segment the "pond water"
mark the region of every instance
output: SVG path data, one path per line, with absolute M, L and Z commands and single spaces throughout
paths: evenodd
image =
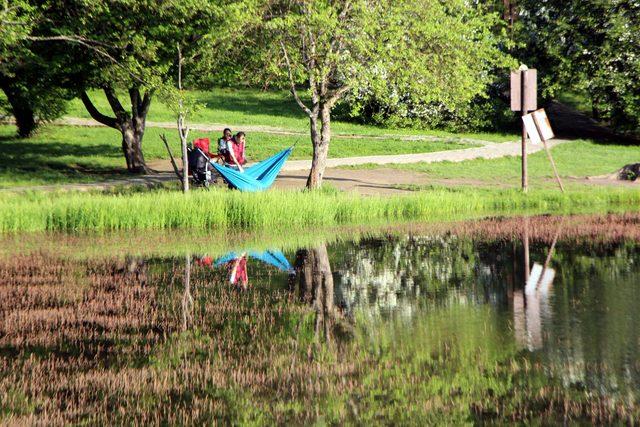
M 0 379 L 10 392 L 3 397 L 3 416 L 17 420 L 76 421 L 87 420 L 104 421 L 114 414 L 143 421 L 194 422 L 213 418 L 226 421 L 277 422 L 339 422 L 349 419 L 381 421 L 416 420 L 466 422 L 484 419 L 530 419 L 610 421 L 636 419 L 640 379 L 640 240 L 638 234 L 639 215 L 597 217 L 493 219 L 361 236 L 354 240 L 329 239 L 298 248 L 252 250 L 240 247 L 215 254 L 188 252 L 172 255 L 94 257 L 77 260 L 42 251 L 4 259 L 0 268 L 0 315 Z M 149 403 L 132 406 L 131 398 Z

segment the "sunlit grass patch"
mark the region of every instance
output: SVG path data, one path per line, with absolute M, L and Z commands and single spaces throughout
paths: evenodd
M 200 229 L 221 232 L 228 230 L 271 230 L 275 232 L 290 232 L 294 230 L 359 224 L 458 219 L 494 214 L 513 214 L 529 210 L 537 212 L 565 212 L 588 209 L 596 211 L 615 206 L 627 205 L 631 209 L 640 202 L 640 191 L 632 188 L 595 188 L 575 189 L 563 195 L 555 190 L 535 190 L 526 195 L 517 190 L 436 189 L 398 197 L 364 197 L 349 193 L 332 192 L 272 191 L 260 193 L 244 193 L 222 189 L 206 191 L 194 191 L 186 195 L 176 192 L 164 191 L 124 194 L 76 193 L 51 193 L 41 192 L 0 194 L 0 232 L 71 231 L 100 231 L 170 229 Z

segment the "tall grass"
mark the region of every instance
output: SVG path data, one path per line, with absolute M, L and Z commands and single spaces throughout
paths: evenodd
M 522 212 L 566 212 L 590 210 L 597 211 L 623 206 L 634 209 L 640 201 L 640 191 L 633 189 L 597 189 L 572 190 L 564 195 L 554 190 L 535 191 L 526 195 L 514 190 L 499 191 L 466 189 L 458 190 L 436 189 L 405 196 L 385 197 L 363 197 L 348 193 L 328 192 L 271 191 L 263 193 L 243 193 L 224 190 L 196 191 L 186 195 L 174 192 L 160 191 L 146 193 L 113 195 L 94 193 L 33 193 L 0 195 L 0 233 L 48 231 L 106 231 L 192 228 L 212 233 L 248 230 L 269 230 L 286 233 L 296 229 L 361 224 L 413 221 L 437 221 Z

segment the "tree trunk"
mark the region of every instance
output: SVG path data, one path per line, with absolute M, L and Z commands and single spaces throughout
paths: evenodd
M 18 88 L 5 81 L 2 81 L 2 89 L 6 96 L 11 108 L 11 112 L 15 119 L 19 137 L 24 138 L 31 136 L 37 127 L 34 111 L 30 105 L 28 97 Z
M 311 170 L 306 185 L 308 189 L 315 189 L 320 188 L 326 166 L 329 146 L 331 137 L 330 116 L 330 108 L 324 104 L 320 109 L 320 115 L 321 129 L 319 135 L 317 128 L 318 117 L 310 117 L 311 133 L 311 138 L 313 146 L 313 154 Z
M 127 166 L 128 171 L 134 173 L 148 173 L 149 170 L 146 164 L 142 150 L 142 139 L 144 135 L 144 119 L 142 119 L 142 124 L 133 124 L 137 121 L 136 120 L 126 120 L 119 124 L 120 131 L 122 135 L 122 147 Z
M 87 110 L 93 119 L 105 125 L 118 130 L 122 136 L 122 149 L 125 159 L 128 171 L 134 173 L 149 173 L 150 171 L 146 164 L 142 150 L 142 140 L 145 132 L 146 118 L 150 106 L 151 98 L 151 93 L 147 92 L 142 98 L 138 88 L 131 88 L 129 92 L 131 104 L 131 113 L 126 112 L 120 103 L 113 88 L 109 87 L 105 87 L 104 92 L 116 117 L 109 117 L 99 112 L 85 92 L 81 92 L 81 99 Z

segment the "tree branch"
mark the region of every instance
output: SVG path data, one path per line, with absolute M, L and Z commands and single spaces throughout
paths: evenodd
M 295 86 L 295 82 L 293 76 L 292 68 L 284 42 L 280 42 L 283 53 L 287 67 L 288 74 L 290 82 L 291 90 L 293 96 L 300 107 L 306 112 L 308 116 L 312 117 L 313 113 L 304 103 L 299 96 Z
M 153 95 L 153 90 L 147 90 L 145 93 L 140 105 L 139 112 L 140 113 L 142 117 L 146 117 L 148 113 L 150 107 L 152 95 Z
M 136 87 L 131 87 L 133 88 L 129 88 L 129 93 L 132 111 L 132 116 L 134 117 L 138 117 L 139 115 L 140 103 L 140 92 L 138 88 Z
M 125 119 L 126 115 L 126 111 L 121 104 L 112 86 L 104 86 L 103 90 L 108 101 L 112 109 L 115 114 L 117 119 Z
M 85 107 L 93 119 L 97 121 L 102 124 L 112 128 L 117 128 L 117 123 L 116 119 L 107 116 L 99 112 L 88 96 L 86 92 L 83 91 L 81 94 L 81 99 Z
M 125 71 L 133 78 L 141 84 L 145 84 L 145 81 L 140 77 L 134 73 L 103 49 L 102 49 L 97 46 L 112 47 L 108 44 L 78 36 L 28 36 L 24 39 L 31 41 L 64 41 L 79 44 L 93 51 L 106 58 L 111 62 Z
M 330 93 L 325 103 L 329 108 L 332 108 L 335 103 L 346 93 L 351 89 L 351 85 L 345 85 Z

